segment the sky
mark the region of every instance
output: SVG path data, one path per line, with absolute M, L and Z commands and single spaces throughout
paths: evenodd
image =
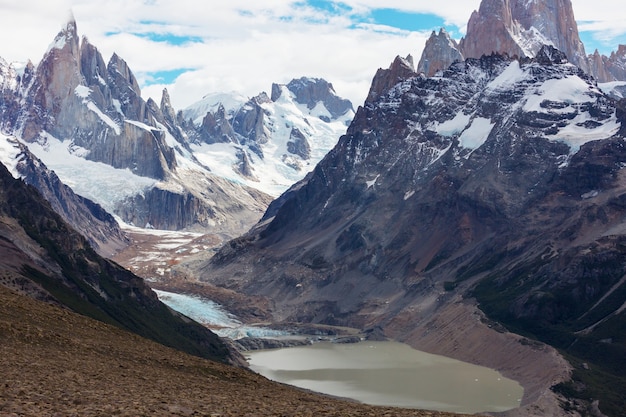
M 480 4 L 480 0 L 385 0 L 344 0 L 340 2 L 314 0 L 0 0 L 0 56 L 9 62 L 30 60 L 35 64 L 40 61 L 57 33 L 73 15 L 77 23 L 79 35 L 87 37 L 100 51 L 107 62 L 114 51 L 127 62 L 140 83 L 143 98 L 153 97 L 159 103 L 163 88 L 168 88 L 175 109 L 183 109 L 210 93 L 235 91 L 250 97 L 270 91 L 272 83 L 288 83 L 291 79 L 303 76 L 323 78 L 332 83 L 338 95 L 352 100 L 355 107 L 363 103 L 377 68 L 387 68 L 396 56 L 412 54 L 417 64 L 425 42 L 432 31 L 444 27 L 457 40 L 463 36 L 469 16 Z M 626 16 L 617 11 L 623 10 L 623 0 L 572 0 L 581 37 L 589 54 L 596 49 L 607 55 L 620 44 L 626 44 Z

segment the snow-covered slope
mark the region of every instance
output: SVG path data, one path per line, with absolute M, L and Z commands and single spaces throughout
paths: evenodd
M 38 189 L 41 194 L 46 198 L 54 210 L 70 225 L 81 232 L 101 255 L 108 256 L 127 245 L 128 241 L 115 220 L 102 206 L 93 203 L 98 199 L 88 199 L 83 197 L 86 193 L 76 193 L 59 179 L 58 175 L 48 167 L 22 142 L 16 138 L 0 133 L 0 164 L 4 164 L 14 178 L 19 178 L 28 184 Z M 95 175 L 101 179 L 103 170 L 95 170 L 89 164 L 95 165 L 108 166 L 91 162 L 78 158 L 84 164 L 79 163 L 72 169 L 79 174 L 74 177 L 88 179 L 85 174 Z M 67 154 L 62 152 L 61 163 L 54 166 L 67 166 L 68 161 Z M 118 191 L 122 190 L 127 186 L 128 182 L 121 182 Z M 98 191 L 111 190 L 107 186 Z M 111 199 L 104 198 L 98 201 L 108 201 Z M 108 173 L 115 170 L 111 166 Z
M 354 116 L 351 103 L 340 116 L 330 111 L 322 99 L 304 103 L 290 87 L 298 81 L 301 88 L 303 83 L 310 88 L 316 88 L 319 84 L 328 85 L 323 79 L 302 78 L 287 85 L 274 85 L 272 99 L 263 93 L 252 99 L 244 101 L 237 93 L 207 95 L 202 100 L 183 111 L 184 119 L 191 120 L 199 130 L 208 112 L 216 118 L 225 117 L 231 133 L 228 138 L 192 141 L 191 148 L 195 157 L 212 172 L 222 177 L 257 189 L 274 196 L 278 196 L 294 183 L 303 178 L 326 154 L 337 142 Z M 218 117 L 221 106 L 223 115 Z M 332 90 L 326 94 L 334 95 Z
M 183 110 L 183 115 L 186 120 L 191 119 L 194 124 L 200 125 L 206 114 L 210 112 L 215 113 L 220 105 L 224 107 L 227 113 L 231 115 L 245 104 L 249 99 L 249 98 L 235 91 L 229 92 L 220 92 L 210 93 L 206 95 L 199 101 L 189 106 Z

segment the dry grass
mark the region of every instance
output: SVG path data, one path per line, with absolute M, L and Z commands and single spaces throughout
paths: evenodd
M 295 416 L 447 416 L 451 414 L 401 409 L 373 407 L 326 397 L 274 383 L 248 371 L 219 364 L 173 350 L 118 329 L 59 308 L 15 294 L 0 285 L 0 415 L 5 416 Z

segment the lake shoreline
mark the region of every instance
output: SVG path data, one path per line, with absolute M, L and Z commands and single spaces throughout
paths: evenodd
M 508 417 L 543 415 L 566 416 L 565 412 L 560 406 L 561 397 L 552 391 L 551 387 L 570 378 L 572 367 L 556 350 L 549 346 L 509 332 L 487 319 L 473 300 L 458 299 L 450 301 L 428 316 L 415 315 L 415 306 L 406 306 L 406 314 L 398 314 L 388 321 L 373 320 L 375 330 L 371 334 L 405 343 L 417 350 L 440 355 L 489 368 L 498 371 L 505 377 L 519 382 L 525 388 L 520 408 L 499 414 Z M 242 321 L 244 326 L 256 327 L 248 313 L 256 308 L 254 303 L 230 303 L 228 298 L 214 295 L 224 295 L 222 290 L 203 287 L 199 292 L 197 287 L 190 288 L 173 286 L 160 287 L 169 291 L 200 294 L 202 298 L 219 300 L 230 306 L 229 312 L 237 315 Z M 275 329 L 292 329 L 294 333 L 300 333 L 306 328 L 315 328 L 315 335 L 336 337 L 336 333 L 362 336 L 366 333 L 354 328 L 312 324 L 288 323 L 273 323 L 270 317 L 254 315 L 264 321 L 257 326 Z M 381 323 L 380 328 L 374 323 Z
M 350 398 L 365 404 L 461 413 L 501 412 L 518 407 L 524 390 L 520 384 L 503 376 L 496 371 L 445 357 L 416 350 L 403 343 L 390 341 L 364 341 L 350 344 L 334 343 L 330 341 L 321 341 L 305 346 L 245 352 L 252 370 L 270 379 L 329 395 Z

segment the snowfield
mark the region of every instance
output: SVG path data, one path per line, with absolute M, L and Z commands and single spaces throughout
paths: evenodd
M 269 133 L 269 142 L 258 145 L 262 152 L 262 157 L 246 145 L 233 143 L 195 144 L 190 145 L 196 159 L 210 169 L 212 173 L 234 182 L 246 185 L 276 197 L 305 176 L 336 144 L 340 136 L 344 134 L 354 115 L 352 110 L 335 120 L 321 101 L 311 110 L 306 105 L 297 103 L 293 94 L 286 86 L 281 86 L 282 92 L 276 102 L 263 103 L 261 107 L 265 113 L 265 127 Z M 198 116 L 206 109 L 213 111 L 223 104 L 225 108 L 231 110 L 241 103 L 242 97 L 237 95 L 231 98 L 226 94 L 215 94 L 207 96 L 199 103 L 183 111 L 186 117 L 195 117 L 195 123 L 200 124 L 203 116 Z M 287 151 L 291 133 L 294 128 L 305 134 L 311 148 L 311 159 L 304 159 Z M 235 169 L 240 160 L 238 153 L 245 152 L 250 162 L 254 179 L 243 176 Z
M 154 179 L 137 175 L 128 169 L 118 169 L 104 163 L 91 161 L 80 156 L 75 153 L 71 143 L 61 141 L 48 134 L 45 142 L 28 144 L 30 151 L 38 158 L 45 162 L 46 166 L 55 172 L 62 182 L 71 187 L 75 193 L 92 200 L 104 207 L 109 213 L 113 214 L 116 204 L 131 196 L 141 194 L 158 182 Z

